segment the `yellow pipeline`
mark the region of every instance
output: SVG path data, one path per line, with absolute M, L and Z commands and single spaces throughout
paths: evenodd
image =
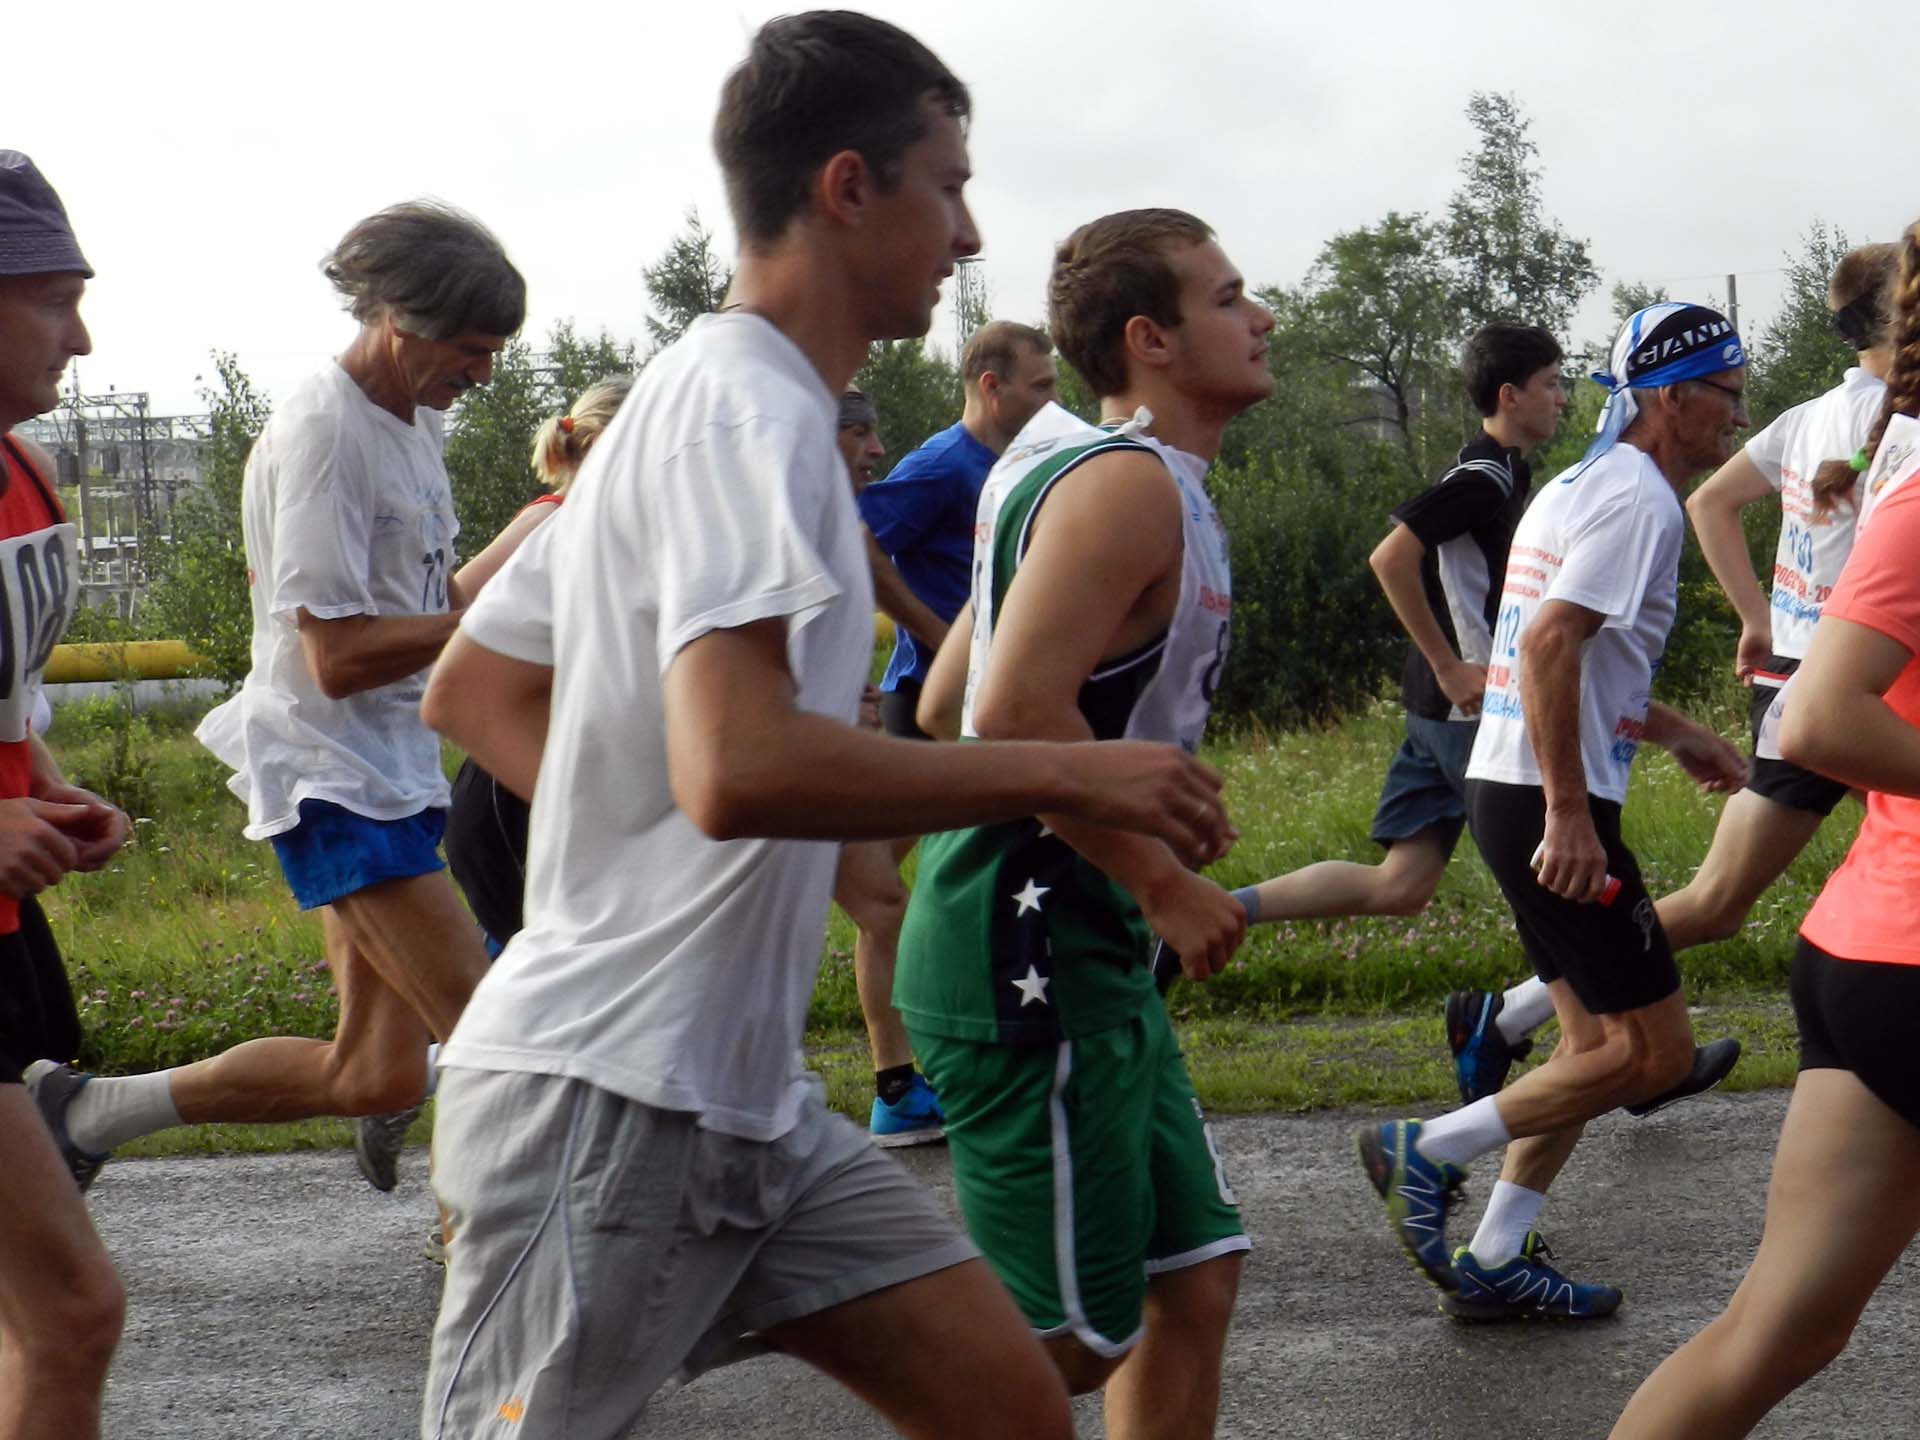
M 206 661 L 181 640 L 162 640 L 119 643 L 62 644 L 54 646 L 43 677 L 47 683 L 101 682 L 127 678 L 158 680 L 183 678 L 201 673 Z
M 46 683 L 106 682 L 124 678 L 159 680 L 185 678 L 200 674 L 207 662 L 185 642 L 176 640 L 115 642 L 55 645 L 44 674 Z M 875 644 L 891 645 L 894 633 L 893 622 L 883 614 L 875 614 Z

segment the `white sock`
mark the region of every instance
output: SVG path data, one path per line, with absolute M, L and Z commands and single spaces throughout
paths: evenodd
M 82 1150 L 104 1154 L 130 1140 L 183 1123 L 171 1097 L 168 1071 L 140 1075 L 91 1079 L 69 1102 L 64 1121 L 69 1138 Z
M 1501 1180 L 1495 1184 L 1488 1207 L 1469 1247 L 1476 1261 L 1487 1267 L 1497 1267 L 1518 1255 L 1544 1204 L 1545 1194 Z
M 429 1045 L 427 1051 L 427 1070 L 426 1087 L 422 1099 L 430 1098 L 436 1093 L 437 1087 L 441 1046 L 437 1041 Z
M 1423 1123 L 1414 1148 L 1429 1161 L 1463 1166 L 1480 1155 L 1505 1145 L 1511 1137 L 1499 1114 L 1494 1097 L 1490 1096 Z
M 1546 983 L 1536 976 L 1523 981 L 1505 992 L 1503 1006 L 1495 1018 L 1496 1029 L 1509 1045 L 1515 1045 L 1555 1014 Z

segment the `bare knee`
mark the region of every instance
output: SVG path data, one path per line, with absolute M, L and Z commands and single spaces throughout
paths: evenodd
M 1236 1301 L 1243 1257 L 1240 1253 L 1229 1253 L 1181 1270 L 1163 1273 L 1149 1282 L 1147 1316 L 1150 1327 L 1208 1344 L 1219 1344 L 1230 1326 Z
M 33 1299 L 33 1324 L 26 1333 L 6 1335 L 7 1346 L 18 1346 L 31 1372 L 52 1381 L 56 1376 L 72 1386 L 97 1388 L 103 1382 L 126 1317 L 123 1285 L 104 1251 L 95 1247 L 94 1252 L 56 1267 L 48 1279 L 45 1291 Z
M 1739 1370 L 1750 1376 L 1774 1384 L 1783 1393 L 1799 1387 L 1826 1369 L 1848 1346 L 1859 1315 L 1784 1314 L 1763 1304 L 1750 1303 L 1744 1292 L 1737 1292 L 1733 1303 L 1714 1325 L 1726 1328 L 1725 1350 Z

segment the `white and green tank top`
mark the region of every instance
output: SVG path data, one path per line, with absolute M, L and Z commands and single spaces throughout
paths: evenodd
M 1147 965 L 1151 939 L 1134 899 L 1033 819 L 932 835 L 923 842 L 915 888 L 901 937 L 894 1000 L 910 1023 L 931 1033 L 971 1040 L 1043 1044 L 1125 1023 L 1145 1003 L 1159 1003 Z M 973 696 L 990 660 L 998 609 L 1027 550 L 1035 517 L 1060 480 L 1088 461 L 1123 449 L 1159 456 L 1181 500 L 1183 555 L 1178 599 L 1166 633 L 1133 653 L 1102 662 L 1080 690 L 1079 705 L 1097 739 L 1153 739 L 1197 749 L 1224 663 L 1231 615 L 1226 533 L 1203 486 L 1206 462 L 1153 439 L 1144 410 L 1120 427 L 1102 430 L 1051 404 L 1031 421 L 987 477 L 977 514 L 972 581 L 973 635 L 962 723 L 963 737 L 974 738 Z

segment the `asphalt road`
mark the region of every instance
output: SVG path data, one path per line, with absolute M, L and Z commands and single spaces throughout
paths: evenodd
M 1356 1113 L 1226 1119 L 1215 1127 L 1257 1248 L 1249 1263 L 1229 1351 L 1219 1432 L 1222 1437 L 1600 1436 L 1646 1371 L 1722 1307 L 1758 1243 L 1770 1157 L 1787 1097 L 1773 1094 L 1705 1097 L 1643 1122 L 1615 1116 L 1593 1125 L 1542 1219 L 1569 1273 L 1620 1284 L 1629 1297 L 1618 1318 L 1583 1328 L 1549 1323 L 1469 1328 L 1446 1319 L 1392 1244 L 1347 1139 Z M 344 1153 L 110 1164 L 91 1193 L 92 1212 L 129 1286 L 129 1321 L 108 1390 L 107 1435 L 148 1440 L 413 1436 L 440 1273 L 417 1253 L 432 1216 L 423 1152 L 410 1152 L 402 1188 L 387 1196 L 366 1189 Z M 1758 1433 L 1775 1438 L 1915 1435 L 1920 1293 L 1910 1256 L 1890 1277 L 1841 1360 L 1777 1411 Z M 775 1357 L 733 1366 L 656 1400 L 637 1433 L 660 1437 L 881 1436 L 888 1432 L 834 1386 L 796 1363 Z M 927 1183 L 948 1194 L 945 1152 L 925 1149 L 906 1156 Z M 1081 1435 L 1102 1435 L 1097 1401 L 1081 1401 Z M 1492 1176 L 1478 1184 L 1457 1233 L 1467 1235 Z

